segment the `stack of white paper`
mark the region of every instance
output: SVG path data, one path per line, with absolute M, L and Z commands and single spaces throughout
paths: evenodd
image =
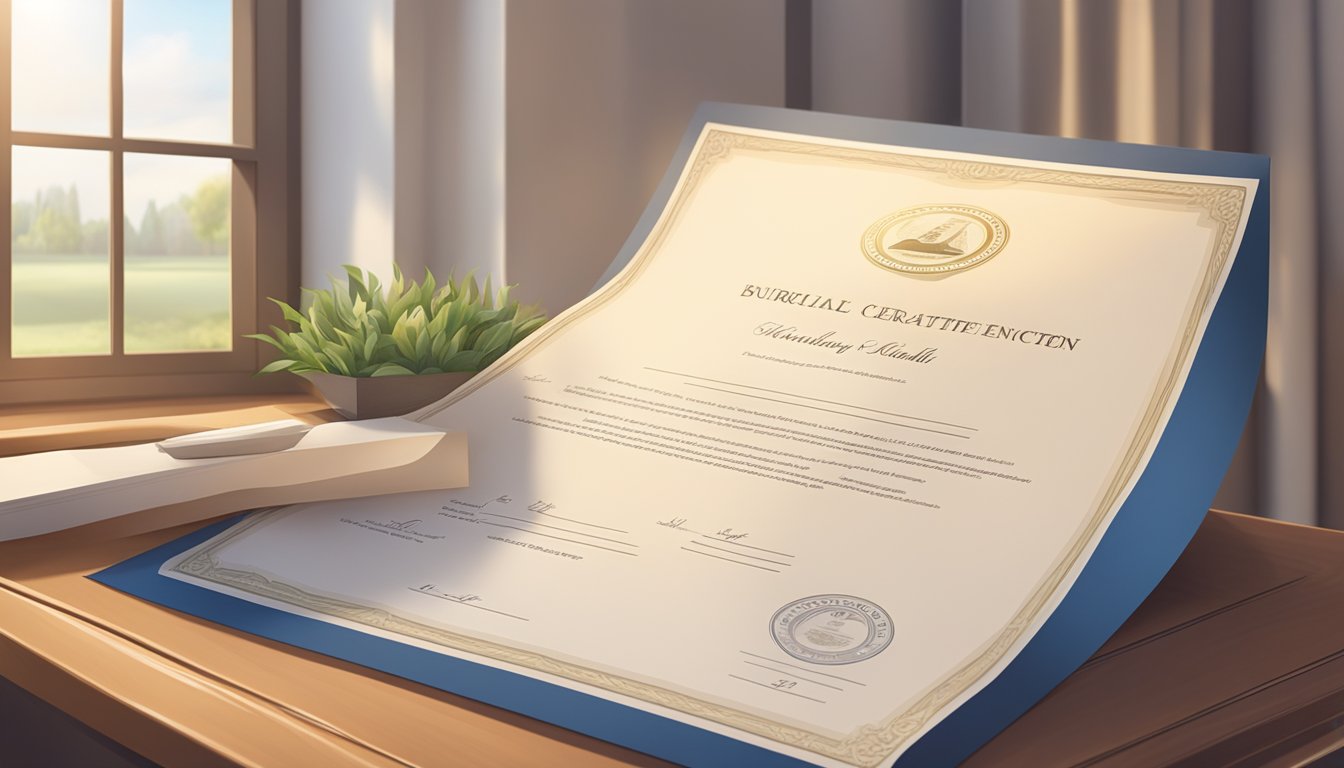
M 172 523 L 182 523 L 234 510 L 325 499 L 369 496 L 403 490 L 459 487 L 467 483 L 465 436 L 401 418 L 331 423 L 313 427 L 291 448 L 270 453 L 177 460 L 153 444 L 97 449 L 58 451 L 0 459 L 0 541 L 32 536 L 173 505 Z

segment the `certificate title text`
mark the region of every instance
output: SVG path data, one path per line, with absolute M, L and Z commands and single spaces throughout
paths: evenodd
M 786 304 L 816 310 L 844 314 L 857 313 L 865 318 L 907 326 L 915 326 L 937 331 L 979 336 L 1007 342 L 1069 352 L 1076 350 L 1081 338 L 1037 329 L 1019 328 L 1004 324 L 961 318 L 904 308 L 873 304 L 862 305 L 854 301 L 808 292 L 747 284 L 740 293 L 742 297 L 772 303 Z

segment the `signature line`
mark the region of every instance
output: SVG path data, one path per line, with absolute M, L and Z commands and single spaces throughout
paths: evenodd
M 738 553 L 721 547 L 717 547 L 698 541 L 692 540 L 689 544 L 695 544 L 715 550 L 732 554 L 739 556 L 783 566 L 791 566 L 791 563 L 780 562 L 761 557 Z
M 773 663 L 814 674 L 832 678 L 856 685 L 866 687 L 866 684 L 835 675 L 800 667 L 784 662 L 777 661 L 771 658 L 752 653 L 745 651 L 740 651 L 742 654 Z
M 628 534 L 629 531 L 608 527 L 545 512 L 533 512 L 537 514 L 587 526 L 619 533 Z M 474 504 L 454 499 L 449 499 L 450 503 L 456 504 L 478 510 L 483 508 L 497 499 L 493 499 L 482 504 Z M 484 513 L 487 514 L 498 514 L 496 513 Z
M 820 682 L 807 679 L 790 672 L 766 665 L 750 661 L 745 661 L 744 663 L 764 669 L 779 673 L 791 677 L 797 677 L 801 680 L 835 690 L 843 692 L 843 688 L 825 683 Z
M 781 693 L 787 694 L 819 703 L 825 704 L 827 702 L 823 700 L 779 688 L 743 677 L 730 673 L 728 676 L 732 678 L 746 682 Z
M 512 529 L 531 534 L 555 539 L 585 546 L 593 547 L 630 556 L 638 556 L 637 553 L 629 552 L 582 541 L 569 539 L 515 526 L 482 520 L 483 524 Z
M 529 524 L 561 531 L 577 535 L 581 535 L 605 541 L 635 547 L 639 546 L 627 542 L 597 535 L 536 522 L 522 518 L 515 517 L 499 513 L 483 512 L 483 514 L 499 517 Z
M 524 621 L 530 621 L 530 619 L 501 611 L 493 609 L 445 596 L 426 591 L 412 587 L 408 587 L 409 590 L 415 592 L 465 606 L 505 616 L 511 618 Z
M 769 553 L 785 557 L 793 558 L 795 555 L 784 553 L 744 544 L 731 540 L 704 534 L 700 534 L 706 538 L 723 543 Z
M 619 533 L 628 534 L 629 531 L 618 529 L 611 527 L 599 525 L 550 513 L 544 512 L 535 512 L 535 514 L 551 517 L 587 526 Z
M 697 535 L 706 535 L 704 534 L 689 528 L 682 526 L 663 525 L 662 523 L 656 523 L 660 526 L 671 530 L 680 531 Z
M 751 567 L 776 573 L 780 573 L 781 571 L 749 563 L 746 563 L 697 550 L 681 547 L 682 550 L 709 557 L 722 560 L 744 566 Z

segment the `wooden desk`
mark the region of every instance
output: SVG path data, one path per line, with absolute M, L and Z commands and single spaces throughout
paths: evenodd
M 663 765 L 655 759 L 418 684 L 203 622 L 117 593 L 83 577 L 196 528 L 195 524 L 123 539 L 93 540 L 54 536 L 0 545 L 0 674 L 148 759 L 167 766 L 255 765 L 260 766 Z M 1344 745 L 1344 534 L 1213 511 L 1178 564 L 1143 606 L 1090 661 L 969 761 L 970 766 L 1137 765 L 1296 765 Z M 277 418 L 273 405 L 236 399 L 191 422 L 213 426 Z M 76 430 L 61 430 L 40 414 L 0 414 L 0 426 L 24 430 L 45 418 L 66 446 L 79 442 Z M 317 413 L 321 404 L 295 397 L 278 406 L 286 413 Z M 156 415 L 165 434 L 183 432 L 174 421 L 193 409 Z M 116 424 L 100 421 L 96 443 L 118 442 Z M 152 439 L 143 421 L 135 423 L 134 439 Z M 0 433 L 0 447 L 25 444 Z M 109 419 L 125 418 L 114 408 L 101 413 Z M 22 440 L 43 439 L 38 429 Z

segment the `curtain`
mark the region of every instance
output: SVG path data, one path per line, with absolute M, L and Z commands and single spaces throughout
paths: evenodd
M 802 10 L 810 13 L 810 46 L 791 48 L 790 54 L 810 58 L 808 88 L 789 88 L 817 110 L 1045 134 L 1269 154 L 1272 166 L 1270 311 L 1264 373 L 1244 438 L 1215 503 L 1216 507 L 1344 529 L 1344 48 L 1344 0 L 923 0 L 825 0 Z

